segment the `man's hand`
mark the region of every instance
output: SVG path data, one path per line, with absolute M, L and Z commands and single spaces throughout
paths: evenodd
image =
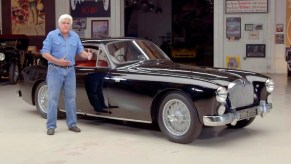
M 72 63 L 70 61 L 66 60 L 64 59 L 66 58 L 61 58 L 60 60 L 59 58 L 58 65 L 64 66 L 68 66 Z
M 93 56 L 93 55 L 90 49 L 88 49 L 87 56 L 88 60 L 91 60 Z

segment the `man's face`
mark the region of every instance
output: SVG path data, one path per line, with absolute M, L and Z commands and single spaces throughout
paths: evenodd
M 68 34 L 70 30 L 71 26 L 70 25 L 70 20 L 69 19 L 65 19 L 59 24 L 59 28 L 62 34 Z

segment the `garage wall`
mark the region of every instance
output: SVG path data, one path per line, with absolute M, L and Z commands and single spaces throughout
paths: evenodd
M 272 65 L 274 65 L 274 73 L 287 73 L 287 64 L 285 60 L 285 44 L 275 44 L 275 54 L 273 59 L 272 60 Z M 275 24 L 283 24 L 283 32 L 276 32 L 274 29 L 275 33 L 276 34 L 284 34 L 285 37 L 286 35 L 286 0 L 276 0 Z
M 214 20 L 215 24 L 214 27 L 215 43 L 214 47 L 215 51 L 214 60 L 214 66 L 219 67 L 227 67 L 226 56 L 238 56 L 240 60 L 240 69 L 264 73 L 287 73 L 287 67 L 286 63 L 284 59 L 285 52 L 285 48 L 284 44 L 275 44 L 276 24 L 285 24 L 285 0 L 278 0 L 274 1 L 270 0 L 268 2 L 268 13 L 262 14 L 246 14 L 248 13 L 240 14 L 225 14 L 225 1 L 215 1 L 214 13 L 215 11 Z M 226 37 L 226 18 L 231 17 L 241 17 L 241 38 L 238 40 L 228 40 Z M 266 44 L 266 58 L 246 58 L 246 44 Z M 249 32 L 245 30 L 245 24 L 262 24 L 264 29 L 259 31 L 259 40 L 249 40 Z

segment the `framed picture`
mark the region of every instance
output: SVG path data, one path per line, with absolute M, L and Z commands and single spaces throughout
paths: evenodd
M 256 57 L 254 58 L 260 57 L 258 58 L 263 57 L 264 59 L 266 50 L 265 44 L 246 44 L 246 57 Z
M 74 29 L 86 29 L 86 25 L 87 21 L 86 18 L 73 18 L 73 22 L 72 27 Z
M 254 27 L 255 30 L 263 30 L 263 24 L 255 24 Z
M 282 24 L 276 24 L 276 32 L 283 32 L 284 30 L 284 25 Z
M 92 20 L 91 23 L 91 37 L 94 38 L 105 38 L 109 37 L 109 20 Z
M 230 18 L 226 18 L 226 36 L 228 39 L 232 39 L 237 40 L 241 38 L 241 18 L 239 17 L 228 17 Z
M 275 34 L 275 44 L 284 44 L 284 34 Z
M 253 31 L 253 24 L 245 24 L 245 31 Z

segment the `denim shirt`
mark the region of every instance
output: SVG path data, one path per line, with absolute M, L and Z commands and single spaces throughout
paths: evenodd
M 46 53 L 50 54 L 54 57 L 58 59 L 65 57 L 65 59 L 70 61 L 71 65 L 75 65 L 75 56 L 85 50 L 84 49 L 84 48 L 79 37 L 77 33 L 70 31 L 67 38 L 64 38 L 61 33 L 59 29 L 57 29 L 48 33 L 48 34 L 46 38 L 43 42 L 43 46 L 41 50 L 40 51 L 42 55 Z

